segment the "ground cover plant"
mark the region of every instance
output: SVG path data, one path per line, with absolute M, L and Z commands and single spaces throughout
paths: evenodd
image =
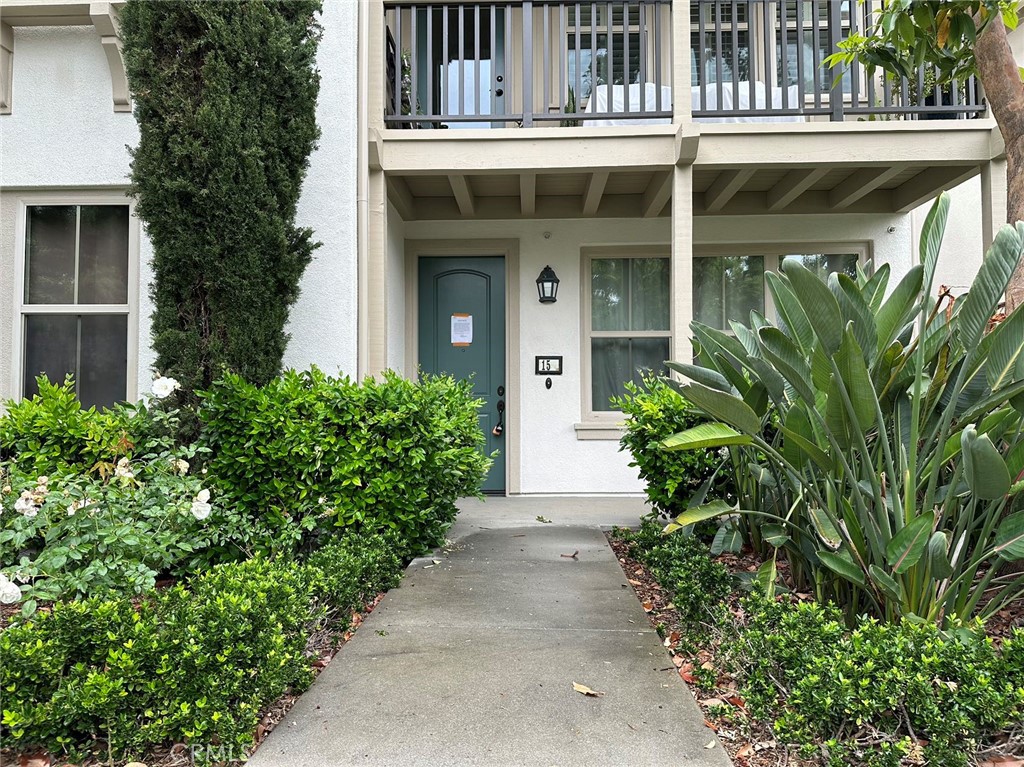
M 821 767 L 891 767 L 926 764 L 947 767 L 982 763 L 990 765 L 1024 751 L 1024 610 L 1003 627 L 1004 640 L 996 641 L 977 623 L 961 624 L 944 631 L 934 624 L 907 619 L 887 624 L 862 616 L 849 628 L 842 612 L 833 605 L 815 603 L 808 593 L 789 592 L 771 599 L 742 586 L 761 561 L 749 551 L 711 558 L 706 540 L 684 535 L 685 545 L 672 542 L 679 534 L 663 535 L 661 523 L 649 518 L 638 531 L 615 530 L 611 542 L 652 620 L 660 630 L 682 678 L 693 687 L 709 721 L 738 767 L 759 767 L 784 763 Z M 676 582 L 670 574 L 674 571 L 705 571 L 709 564 L 729 575 L 732 587 L 726 599 L 706 583 L 703 591 L 681 593 L 693 582 Z
M 942 194 L 928 216 L 922 233 L 920 261 L 887 294 L 888 264 L 853 279 L 839 273 L 824 283 L 798 262 L 786 263 L 782 274 L 765 275 L 779 316 L 774 320 L 753 312 L 749 324 L 732 323 L 733 336 L 694 322 L 698 351 L 696 363 L 673 366 L 689 379 L 679 390 L 710 420 L 663 441 L 668 449 L 728 448 L 737 472 L 747 477 L 737 504 L 720 498 L 680 514 L 679 526 L 739 512 L 772 549 L 761 578 L 770 593 L 779 554 L 783 552 L 798 589 L 841 606 L 850 626 L 865 612 L 889 622 L 912 616 L 942 626 L 958 618 L 989 615 L 1024 593 L 1024 576 L 1005 565 L 1024 559 L 1024 311 L 1016 310 L 990 332 L 987 328 L 1024 248 L 1024 223 L 1000 230 L 965 298 L 934 300 L 932 282 L 950 201 Z

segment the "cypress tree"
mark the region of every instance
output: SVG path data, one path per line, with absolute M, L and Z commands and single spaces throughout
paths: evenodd
M 157 370 L 182 382 L 184 404 L 227 369 L 261 385 L 278 374 L 287 340 L 284 328 L 303 273 L 317 247 L 312 230 L 295 226 L 295 213 L 310 154 L 319 136 L 314 113 L 320 84 L 315 59 L 320 30 L 314 14 L 321 9 L 320 0 L 128 0 L 121 13 L 124 58 L 140 133 L 139 145 L 132 150 L 131 190 L 153 246 L 152 328 Z

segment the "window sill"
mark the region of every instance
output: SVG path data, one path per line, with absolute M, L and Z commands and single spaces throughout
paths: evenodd
M 619 441 L 625 429 L 624 425 L 620 422 L 604 421 L 588 421 L 590 422 L 577 423 L 573 425 L 576 432 L 577 440 L 590 440 Z

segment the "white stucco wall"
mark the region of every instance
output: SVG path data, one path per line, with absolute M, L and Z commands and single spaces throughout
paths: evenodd
M 975 177 L 950 190 L 950 210 L 935 276 L 935 289 L 942 285 L 948 286 L 956 293 L 964 292 L 969 287 L 981 265 L 983 253 L 982 230 L 982 193 L 980 177 Z M 931 207 L 931 202 L 911 212 L 913 253 L 916 262 L 922 227 Z
M 357 145 L 356 141 L 358 42 L 358 4 L 347 0 L 326 0 L 321 20 L 323 35 L 318 49 L 317 64 L 321 77 L 317 119 L 321 132 L 319 147 L 312 155 L 297 213 L 297 224 L 314 228 L 316 238 L 322 243 L 302 279 L 299 298 L 292 309 L 288 330 L 292 337 L 284 357 L 284 366 L 302 369 L 314 364 L 329 373 L 357 374 L 357 319 L 358 315 L 356 199 Z
M 12 340 L 14 301 L 12 273 L 16 255 L 15 226 L 19 200 L 43 191 L 95 190 L 122 191 L 128 186 L 129 158 L 127 147 L 138 143 L 138 129 L 132 114 L 113 112 L 110 73 L 98 36 L 92 27 L 14 27 L 13 114 L 0 116 L 0 342 L 0 398 L 15 395 Z M 300 298 L 293 308 L 288 330 L 291 335 L 284 365 L 303 368 L 315 363 L 328 372 L 356 374 L 357 277 L 356 272 L 356 139 L 357 3 L 340 0 L 327 0 L 322 18 L 323 35 L 318 54 L 321 86 L 317 115 L 322 134 L 319 147 L 312 156 L 297 214 L 297 224 L 312 227 L 321 245 L 302 280 Z M 143 229 L 140 237 L 138 303 L 139 349 L 137 373 L 139 390 L 147 390 L 154 358 L 150 345 L 149 319 L 153 309 L 148 297 L 152 247 Z
M 408 239 L 503 238 L 519 239 L 520 341 L 520 403 L 509 403 L 509 428 L 519 431 L 522 493 L 642 493 L 641 482 L 614 440 L 578 440 L 574 426 L 582 419 L 581 343 L 581 248 L 592 245 L 668 244 L 671 222 L 661 219 L 615 220 L 464 221 L 455 226 L 450 222 L 406 222 L 405 235 Z M 910 267 L 910 216 L 844 216 L 700 217 L 695 222 L 695 243 L 819 243 L 828 242 L 867 243 L 876 260 L 890 262 L 896 279 Z M 545 264 L 550 264 L 561 279 L 557 304 L 541 306 L 536 298 L 535 279 Z M 564 375 L 553 378 L 553 389 L 544 388 L 544 377 L 534 375 L 533 360 L 539 354 L 564 355 Z
M 406 270 L 404 245 L 405 233 L 405 224 L 396 208 L 388 202 L 387 211 L 387 259 L 388 279 L 387 330 L 388 336 L 387 363 L 389 368 L 405 375 L 406 315 L 405 268 Z

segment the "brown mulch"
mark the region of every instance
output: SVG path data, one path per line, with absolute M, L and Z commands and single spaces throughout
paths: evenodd
M 714 731 L 736 767 L 778 767 L 785 765 L 808 767 L 818 762 L 801 760 L 783 744 L 776 742 L 770 725 L 753 720 L 748 716 L 735 679 L 723 670 L 717 657 L 725 637 L 719 632 L 708 632 L 708 640 L 694 653 L 686 653 L 679 641 L 693 630 L 683 624 L 668 595 L 644 565 L 630 556 L 628 545 L 610 533 L 608 540 L 651 623 L 663 635 L 666 652 L 705 714 L 705 725 Z M 1024 600 L 1016 600 L 989 618 L 985 625 L 986 632 L 998 642 L 1009 635 L 1014 628 L 1024 628 Z M 745 547 L 740 554 L 727 553 L 715 558 L 735 575 L 755 573 L 763 561 Z M 980 767 L 1024 767 L 1024 761 L 998 754 L 998 749 L 989 761 L 981 762 Z M 726 602 L 737 625 L 743 624 L 745 615 L 740 603 L 743 594 L 735 590 Z M 781 582 L 791 584 L 787 563 L 780 559 L 776 566 Z M 813 598 L 811 594 L 793 593 L 794 599 L 809 600 Z M 714 687 L 706 687 L 708 675 L 714 675 Z
M 305 651 L 310 660 L 314 678 L 326 668 L 343 646 L 350 640 L 365 618 L 379 603 L 384 596 L 381 592 L 360 612 L 353 612 L 349 629 L 339 636 L 336 632 L 337 622 L 330 623 L 310 637 Z M 8 750 L 0 749 L 0 765 L 18 765 L 22 767 L 106 767 L 114 762 L 98 757 L 91 757 L 85 761 L 67 762 L 60 757 L 43 754 L 21 754 Z M 285 718 L 297 700 L 299 695 L 287 690 L 283 695 L 266 708 L 256 730 L 253 744 L 243 757 L 251 755 L 265 739 Z M 156 747 L 138 761 L 147 767 L 191 767 L 194 763 L 189 745 L 182 743 Z M 4 605 L 2 618 L 4 626 L 13 614 L 20 612 L 20 605 Z M 244 757 L 220 763 L 224 767 L 236 767 L 245 763 Z

